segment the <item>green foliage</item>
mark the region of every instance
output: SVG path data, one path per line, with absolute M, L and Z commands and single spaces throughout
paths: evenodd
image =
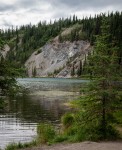
M 58 40 L 60 41 L 58 42 L 63 42 L 63 37 L 60 33 Z
M 16 86 L 16 81 L 15 77 L 19 74 L 18 73 L 15 69 L 13 69 L 9 63 L 5 60 L 2 58 L 1 57 L 0 66 L 0 83 L 1 95 L 6 95 L 11 94 L 12 91 L 16 90 L 17 84 Z
M 58 143 L 63 142 L 68 140 L 68 136 L 63 134 L 60 134 L 56 136 L 53 141 L 54 143 Z
M 55 75 L 52 73 L 48 73 L 48 77 L 53 77 Z
M 37 55 L 41 53 L 42 51 L 42 49 L 39 49 L 36 54 Z
M 44 144 L 45 143 L 49 142 L 53 140 L 56 134 L 54 127 L 52 125 L 44 123 L 42 123 L 38 125 L 37 128 L 38 140 L 39 142 Z
M 38 140 L 42 143 L 46 143 L 51 141 L 60 142 L 65 140 L 74 141 L 92 140 L 111 139 L 117 138 L 119 136 L 118 132 L 114 128 L 113 123 L 116 123 L 116 120 L 121 123 L 121 111 L 122 105 L 121 101 L 122 97 L 121 90 L 121 85 L 118 86 L 119 77 L 122 77 L 122 66 L 121 68 L 122 60 L 122 12 L 117 12 L 106 15 L 104 14 L 97 15 L 93 18 L 85 18 L 79 21 L 75 15 L 73 18 L 61 19 L 52 23 L 48 24 L 40 22 L 37 26 L 33 25 L 23 26 L 19 28 L 21 29 L 11 30 L 9 29 L 3 32 L 0 31 L 0 49 L 3 49 L 4 44 L 7 43 L 10 45 L 11 49 L 7 57 L 10 63 L 12 61 L 16 68 L 21 67 L 25 62 L 30 55 L 35 51 L 55 37 L 59 35 L 59 41 L 62 42 L 68 40 L 72 42 L 79 40 L 86 40 L 90 42 L 94 47 L 93 55 L 86 59 L 85 60 L 84 66 L 80 64 L 77 73 L 79 77 L 82 72 L 89 73 L 92 80 L 88 85 L 87 89 L 83 91 L 84 94 L 77 103 L 78 111 L 77 115 L 67 114 L 62 117 L 62 121 L 64 128 L 63 134 L 56 135 L 56 133 L 54 129 L 51 125 L 43 124 L 38 125 L 37 131 L 38 135 Z M 17 75 L 16 70 L 11 67 L 9 63 L 1 57 L 0 68 L 0 95 L 11 93 L 15 90 L 16 81 L 15 78 Z M 62 36 L 61 32 L 66 28 L 73 26 L 73 25 L 77 24 L 81 25 L 72 30 L 70 34 Z M 72 66 L 71 75 L 74 76 L 75 74 L 75 69 L 74 64 Z M 14 150 L 15 145 L 11 145 L 9 149 Z M 59 73 L 55 69 L 55 74 Z M 23 147 L 20 143 L 18 147 Z M 36 75 L 36 71 L 34 71 L 34 76 Z M 1 103 L 0 107 L 2 108 L 3 104 Z M 37 54 L 41 52 L 42 51 L 38 51 Z M 15 51 L 13 50 L 15 47 Z
M 59 69 L 55 69 L 53 73 L 53 76 L 58 75 L 56 74 L 60 73 L 61 70 L 63 70 L 64 66 L 60 67 Z
M 103 131 L 101 126 L 96 123 L 96 121 L 92 121 L 85 119 L 88 121 L 84 122 L 81 118 L 81 116 L 84 114 L 78 113 L 74 115 L 75 122 L 74 120 L 73 124 L 72 122 L 69 127 L 64 129 L 63 132 L 63 134 L 58 135 L 59 139 L 59 142 L 62 142 L 64 138 L 65 141 L 74 142 L 75 142 L 88 141 L 86 140 L 93 141 L 97 141 L 102 140 L 104 139 L 103 135 Z M 115 140 L 121 137 L 120 136 L 120 135 L 118 131 L 116 130 L 115 129 L 112 125 L 107 125 L 106 127 L 107 131 L 107 135 L 106 136 L 108 140 Z M 57 141 L 58 143 L 58 139 L 56 136 Z M 60 138 L 61 135 L 61 140 Z
M 118 45 L 120 47 L 117 51 L 118 59 L 118 63 L 121 64 L 122 62 L 122 50 L 121 52 L 122 44 L 122 27 L 121 29 L 122 23 L 122 14 L 121 12 L 117 12 L 113 13 L 113 12 L 107 15 L 105 14 L 96 15 L 92 19 L 91 17 L 87 17 L 81 20 L 79 19 L 75 16 L 68 18 L 65 19 L 63 18 L 53 22 L 53 23 L 48 24 L 45 22 L 40 22 L 36 25 L 37 26 L 29 24 L 31 25 L 22 26 L 18 29 L 19 28 L 13 29 L 9 29 L 5 31 L 0 30 L 0 47 L 2 46 L 3 49 L 4 44 L 8 43 L 10 45 L 11 49 L 8 53 L 7 57 L 9 61 L 14 63 L 16 68 L 23 66 L 25 62 L 33 52 L 37 50 L 48 42 L 52 40 L 54 38 L 59 35 L 59 41 L 62 42 L 67 40 L 72 42 L 74 41 L 81 40 L 85 40 L 89 41 L 93 46 L 97 35 L 101 35 L 101 30 L 102 20 L 106 15 L 106 19 L 109 20 L 110 29 L 111 33 L 111 38 L 109 39 L 109 43 L 112 42 L 111 39 L 114 38 L 114 43 Z M 61 34 L 64 29 L 68 28 L 71 27 L 72 29 L 70 34 L 64 35 Z M 37 54 L 41 52 L 39 51 L 38 50 Z
M 1 53 L 0 60 L 0 111 L 3 111 L 6 104 L 3 98 L 1 97 L 6 96 L 12 96 L 16 95 L 16 94 L 20 87 L 17 85 L 16 81 L 16 77 L 20 75 L 19 74 L 18 70 L 13 68 L 11 64 L 4 58 L 3 57 Z M 21 70 L 20 68 L 19 70 Z
M 90 140 L 94 141 L 106 139 L 110 140 L 114 140 L 120 137 L 120 136 L 119 132 L 115 129 L 114 124 L 116 124 L 118 118 L 120 123 L 121 122 L 121 118 L 119 114 L 120 111 L 122 107 L 122 103 L 121 99 L 122 95 L 121 90 L 121 86 L 118 81 L 121 81 L 121 72 L 120 65 L 118 62 L 118 56 L 117 52 L 118 48 L 115 43 L 115 45 L 114 46 L 112 41 L 111 44 L 109 41 L 111 37 L 110 30 L 109 22 L 106 17 L 105 17 L 102 22 L 101 31 L 101 35 L 97 36 L 94 50 L 94 54 L 89 56 L 87 64 L 88 69 L 92 78 L 91 77 L 91 82 L 89 82 L 82 92 L 85 93 L 80 98 L 80 99 L 75 101 L 76 106 L 78 111 L 74 118 L 74 122 L 73 119 L 71 115 L 65 116 L 64 116 L 63 122 L 62 122 L 65 126 L 63 134 L 67 136 L 67 140 L 73 142 L 83 141 L 86 140 Z
M 71 76 L 74 76 L 75 74 L 75 67 L 73 62 L 71 70 Z
M 15 143 L 14 143 L 7 145 L 8 146 L 4 149 L 7 150 L 16 150 L 17 148 Z
M 80 61 L 79 64 L 77 71 L 77 76 L 81 76 L 82 74 L 83 69 L 82 68 L 82 61 Z
M 34 146 L 37 146 L 37 142 L 35 141 L 31 141 L 33 142 L 24 143 L 20 143 L 20 142 L 16 144 L 17 143 L 12 143 L 6 146 L 5 150 L 14 150 L 26 148 Z
M 32 73 L 33 77 L 36 77 L 37 71 L 36 73 L 36 68 L 35 66 Z
M 12 45 L 10 43 L 11 49 L 13 48 L 13 43 L 16 50 L 16 53 L 12 52 L 14 51 L 9 51 L 7 56 L 11 63 L 12 62 L 17 62 L 17 68 L 20 64 L 20 66 L 24 66 L 23 65 L 30 55 L 36 50 L 43 46 L 52 39 L 60 34 L 61 31 L 65 28 L 67 28 L 74 24 L 76 24 L 76 21 L 72 22 L 70 17 L 66 19 L 59 19 L 59 21 L 54 21 L 54 23 L 47 24 L 46 22 L 39 22 L 37 26 L 33 25 L 33 27 L 30 23 L 30 25 L 20 27 L 20 29 L 16 28 L 16 30 L 10 30 L 10 29 L 6 32 L 1 33 L 2 38 L 5 40 L 5 39 L 8 41 L 13 41 Z M 41 52 L 39 51 L 38 51 L 37 54 Z M 14 34 L 12 34 L 13 32 Z M 78 20 L 77 21 L 78 23 Z
M 5 103 L 4 104 L 4 99 L 0 97 L 0 112 L 4 109 Z
M 66 114 L 62 116 L 61 121 L 61 122 L 63 125 L 65 129 L 70 127 L 74 122 L 75 121 L 74 116 L 74 115 L 70 113 L 66 113 Z
M 114 113 L 114 118 L 116 118 L 117 123 L 121 125 L 122 123 L 122 110 L 118 110 L 118 111 Z
M 87 91 L 86 91 L 84 96 L 82 98 L 81 96 L 80 105 L 81 114 L 80 119 L 82 124 L 83 123 L 90 126 L 91 124 L 95 125 L 92 129 L 96 131 L 88 130 L 89 135 L 93 135 L 98 136 L 98 139 L 109 139 L 113 137 L 112 134 L 116 137 L 118 135 L 112 127 L 111 124 L 116 121 L 112 118 L 114 117 L 113 112 L 118 111 L 118 109 L 121 109 L 122 105 L 120 98 L 118 84 L 114 84 L 119 80 L 121 70 L 118 68 L 120 68 L 118 63 L 117 50 L 118 48 L 111 43 L 109 42 L 110 36 L 111 38 L 110 32 L 110 28 L 109 23 L 106 17 L 103 20 L 101 30 L 101 35 L 97 36 L 96 42 L 94 50 L 94 54 L 90 56 L 89 61 L 89 69 L 91 72 L 92 80 L 88 85 Z

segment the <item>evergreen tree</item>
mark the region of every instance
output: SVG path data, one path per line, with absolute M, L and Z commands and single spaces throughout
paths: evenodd
M 16 81 L 15 77 L 18 75 L 19 75 L 17 71 L 11 67 L 10 63 L 5 59 L 3 57 L 1 51 L 0 52 L 0 96 L 3 95 L 5 96 L 9 94 L 14 94 L 12 93 L 15 89 L 16 86 L 17 88 Z M 3 46 L 3 42 L 4 43 L 1 39 L 0 44 L 1 45 Z
M 61 42 L 63 41 L 63 38 L 61 34 L 60 34 L 58 39 L 60 43 Z
M 47 24 L 46 22 L 39 22 L 37 26 L 29 24 L 31 25 L 22 26 L 19 28 L 14 29 L 13 27 L 4 31 L 0 29 L 0 37 L 4 42 L 5 45 L 7 42 L 11 49 L 7 55 L 9 60 L 10 57 L 11 62 L 16 62 L 16 64 L 18 64 L 22 66 L 32 53 L 39 48 L 45 45 L 47 41 L 52 41 L 52 39 L 61 34 L 63 30 L 72 26 L 76 27 L 71 31 L 71 33 L 72 34 L 59 36 L 59 40 L 62 42 L 67 41 L 67 40 L 73 42 L 79 40 L 85 40 L 89 41 L 94 47 L 95 41 L 95 36 L 101 34 L 101 21 L 105 14 L 99 14 L 101 15 L 96 15 L 92 19 L 91 15 L 88 19 L 88 17 L 84 18 L 81 20 L 77 19 L 77 16 L 73 15 L 75 16 L 69 18 L 63 19 L 65 18 L 60 18 L 59 21 L 55 20 L 54 23 Z M 120 12 L 114 12 L 116 13 L 111 13 L 107 15 L 106 16 L 110 23 L 111 38 L 109 40 L 110 43 L 112 38 L 113 39 L 114 39 L 119 47 L 117 54 L 119 56 L 118 61 L 119 64 L 122 64 L 122 50 L 121 52 L 122 44 L 122 17 L 122 13 Z M 13 52 L 14 48 L 15 50 L 16 57 L 14 57 Z M 76 26 L 80 24 L 80 28 Z
M 36 77 L 36 67 L 34 67 L 33 71 L 32 74 L 33 72 L 33 77 Z
M 80 59 L 79 66 L 77 71 L 77 75 L 80 76 L 81 76 L 82 72 L 82 61 Z
M 75 72 L 74 63 L 73 63 L 71 71 L 71 76 L 74 76 L 75 74 Z
M 13 69 L 9 63 L 2 57 L 1 56 L 0 63 L 0 95 L 5 95 L 3 96 L 10 94 L 14 94 L 12 93 L 16 86 L 16 81 L 15 77 L 19 74 L 18 73 L 15 69 Z
M 106 18 L 103 18 L 101 30 L 101 35 L 97 36 L 95 45 L 94 50 L 94 55 L 91 56 L 89 61 L 93 63 L 92 64 L 89 68 L 91 70 L 93 79 L 92 80 L 88 85 L 87 91 L 84 97 L 82 97 L 80 101 L 82 114 L 81 121 L 85 121 L 85 126 L 86 126 L 90 125 L 88 130 L 87 128 L 87 132 L 91 132 L 91 135 L 96 134 L 99 139 L 105 139 L 114 137 L 116 134 L 115 130 L 113 130 L 111 125 L 114 120 L 114 112 L 119 111 L 119 108 L 122 108 L 122 104 L 120 96 L 119 88 L 118 87 L 118 83 L 120 75 L 120 70 L 118 66 L 118 57 L 117 52 L 118 48 L 115 46 L 113 46 L 113 43 L 110 43 L 110 36 L 111 38 L 110 32 L 110 28 L 109 23 Z

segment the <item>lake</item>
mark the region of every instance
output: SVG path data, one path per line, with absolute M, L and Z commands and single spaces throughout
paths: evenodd
M 67 105 L 64 105 L 69 101 L 75 99 L 79 96 L 80 92 L 80 87 L 82 87 L 87 81 L 88 80 L 71 79 L 49 78 L 20 78 L 18 79 L 17 80 L 19 85 L 23 86 L 24 88 L 23 93 L 21 93 L 13 99 L 7 99 L 6 102 L 6 108 L 4 112 L 0 112 L 0 146 L 3 150 L 7 144 L 14 142 L 16 143 L 21 142 L 28 142 L 32 140 L 36 137 L 36 127 L 38 123 L 45 122 L 50 122 L 54 124 L 54 125 L 58 125 L 60 122 L 60 117 L 66 112 L 71 111 L 71 107 L 70 109 Z

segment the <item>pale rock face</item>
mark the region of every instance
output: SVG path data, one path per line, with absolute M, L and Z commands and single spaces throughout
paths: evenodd
M 10 51 L 10 48 L 8 44 L 5 44 L 2 50 L 0 50 L 1 53 L 4 58 L 6 58 L 7 53 Z
M 44 46 L 41 49 L 41 53 L 37 54 L 38 53 L 37 51 L 33 53 L 27 61 L 26 60 L 25 67 L 27 68 L 28 76 L 30 77 L 34 76 L 33 75 L 34 70 L 36 70 L 36 76 L 39 77 L 45 77 L 50 75 L 48 74 L 52 74 L 53 77 L 54 71 L 58 70 L 58 72 L 56 75 L 56 77 L 70 77 L 71 67 L 73 62 L 74 63 L 75 61 L 76 67 L 79 60 L 85 61 L 84 60 L 86 56 L 87 56 L 89 51 L 91 51 L 90 44 L 87 42 L 83 41 L 79 41 L 71 43 L 71 42 L 68 41 L 66 42 L 61 43 L 57 42 L 49 43 Z M 68 61 L 70 63 L 67 65 Z

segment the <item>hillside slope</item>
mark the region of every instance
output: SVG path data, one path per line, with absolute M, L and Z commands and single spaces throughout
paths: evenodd
M 3 48 L 1 49 L 0 47 L 0 52 L 4 58 L 5 58 L 7 54 L 10 50 L 10 48 L 8 44 L 5 44 Z
M 27 73 L 29 77 L 35 76 L 40 77 L 52 76 L 59 77 L 71 77 L 71 71 L 74 64 L 75 72 L 76 72 L 79 66 L 80 59 L 81 61 L 82 59 L 82 64 L 84 63 L 85 59 L 90 51 L 91 51 L 91 48 L 89 43 L 84 41 L 78 41 L 70 42 L 68 41 L 61 43 L 57 41 L 55 41 L 51 43 L 48 43 L 41 48 L 37 51 L 34 52 L 27 61 L 26 60 L 25 66 L 27 70 Z
M 107 15 L 105 14 L 94 15 L 96 16 L 92 18 L 90 17 L 83 18 L 82 20 L 77 18 L 75 15 L 72 17 L 64 19 L 65 18 L 60 18 L 60 19 L 51 23 L 41 22 L 41 21 L 36 25 L 27 25 L 10 29 L 4 31 L 0 29 L 0 49 L 4 57 L 12 64 L 14 68 L 18 69 L 19 68 L 23 70 L 23 74 L 25 75 L 25 68 L 26 70 L 26 74 L 30 77 L 34 76 L 35 77 L 49 76 L 56 77 L 61 77 L 80 76 L 85 74 L 89 74 L 87 70 L 83 69 L 84 65 L 84 60 L 86 61 L 88 53 L 91 51 L 91 47 L 94 46 L 95 41 L 97 36 L 101 34 L 102 19 L 106 18 L 109 22 L 111 34 L 111 38 L 109 39 L 109 43 L 112 43 L 118 47 L 116 52 L 118 57 L 118 64 L 122 64 L 122 33 L 122 12 L 113 12 Z M 82 71 L 79 72 L 79 67 Z

